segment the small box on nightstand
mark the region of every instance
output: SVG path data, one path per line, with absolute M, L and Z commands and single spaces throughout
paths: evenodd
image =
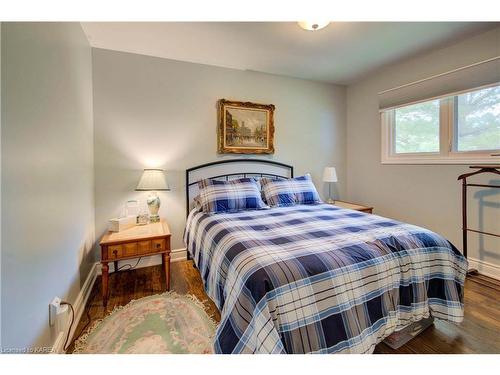
M 128 217 L 110 219 L 109 221 L 109 225 L 108 230 L 112 232 L 119 232 L 132 227 L 136 225 L 137 220 L 136 216 L 126 216 Z

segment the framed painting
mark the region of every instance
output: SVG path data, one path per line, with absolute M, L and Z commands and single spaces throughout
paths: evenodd
M 218 102 L 219 112 L 218 145 L 218 153 L 225 153 L 252 154 L 269 154 L 274 153 L 274 105 L 270 104 L 269 105 L 246 102 L 229 101 L 221 98 Z

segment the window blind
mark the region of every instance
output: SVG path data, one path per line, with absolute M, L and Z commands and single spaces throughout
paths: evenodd
M 379 107 L 381 111 L 426 100 L 447 96 L 469 90 L 496 84 L 500 83 L 500 55 L 490 59 L 421 80 L 383 91 L 379 93 Z

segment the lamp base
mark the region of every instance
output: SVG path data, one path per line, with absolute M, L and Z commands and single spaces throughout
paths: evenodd
M 160 206 L 160 200 L 156 192 L 153 192 L 148 196 L 147 203 L 149 210 L 150 215 L 149 216 L 149 221 L 152 223 L 159 222 L 160 218 L 158 214 Z

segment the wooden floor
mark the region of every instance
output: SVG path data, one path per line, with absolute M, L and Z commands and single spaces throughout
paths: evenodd
M 480 275 L 467 278 L 465 286 L 465 320 L 458 326 L 442 321 L 435 321 L 435 324 L 398 350 L 394 350 L 382 343 L 376 347 L 375 353 L 421 353 L 425 354 L 448 353 L 500 353 L 500 282 Z M 110 275 L 110 294 L 107 311 L 103 310 L 100 285 L 102 280 L 98 277 L 91 293 L 86 309 L 76 329 L 77 336 L 95 321 L 102 318 L 116 306 L 124 305 L 132 300 L 151 295 L 161 293 L 165 290 L 164 278 L 162 274 L 161 265 L 133 270 L 123 271 Z M 182 294 L 188 293 L 194 295 L 205 304 L 207 311 L 216 321 L 220 321 L 220 315 L 214 304 L 206 295 L 198 272 L 192 265 L 191 261 L 172 262 L 172 275 L 171 282 L 172 290 Z M 68 349 L 68 353 L 73 350 L 73 342 Z

